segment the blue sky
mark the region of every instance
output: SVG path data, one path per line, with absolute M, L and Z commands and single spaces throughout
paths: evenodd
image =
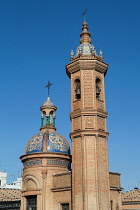
M 21 172 L 22 165 L 18 157 L 22 155 L 28 139 L 38 132 L 40 127 L 40 107 L 47 98 L 47 90 L 45 87 L 49 79 L 53 84 L 51 87 L 51 99 L 57 107 L 57 118 L 56 122 L 57 132 L 64 136 L 70 143 L 69 134 L 71 131 L 71 126 L 69 118 L 70 106 L 70 81 L 65 72 L 65 66 L 69 61 L 71 48 L 75 51 L 79 43 L 79 36 L 83 19 L 82 14 L 84 10 L 84 1 L 80 0 L 50 0 L 1 0 L 0 4 L 0 70 L 1 74 L 0 79 L 0 111 L 1 121 L 0 126 L 1 134 L 0 170 L 6 169 L 8 173 L 8 182 L 13 181 Z M 139 27 L 140 19 L 140 0 L 87 0 L 86 3 L 88 8 L 87 19 L 92 37 L 92 42 L 95 46 L 98 53 L 101 48 L 104 53 L 104 61 L 110 65 L 105 79 L 106 87 L 106 103 L 108 114 L 107 124 L 109 133 L 109 161 L 110 171 L 121 172 L 121 185 L 127 190 L 131 189 L 136 185 L 140 185 L 140 169 L 139 162 L 140 140 L 139 134 L 140 126 L 140 84 L 139 80 L 140 74 L 140 64 L 139 60 L 140 52 L 140 31 Z

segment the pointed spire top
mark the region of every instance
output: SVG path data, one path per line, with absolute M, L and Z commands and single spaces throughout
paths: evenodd
M 82 29 L 82 33 L 80 35 L 81 39 L 80 40 L 80 44 L 90 44 L 91 42 L 90 36 L 91 36 L 90 32 L 88 30 L 88 26 L 87 22 L 83 22 L 83 24 L 81 25 L 83 25 Z
M 80 35 L 81 39 L 80 40 L 80 44 L 77 49 L 76 52 L 76 56 L 86 55 L 90 55 L 94 53 L 94 49 L 95 49 L 93 45 L 91 44 L 91 40 L 90 36 L 91 36 L 90 32 L 88 30 L 88 26 L 87 22 L 83 22 L 82 27 L 82 33 Z

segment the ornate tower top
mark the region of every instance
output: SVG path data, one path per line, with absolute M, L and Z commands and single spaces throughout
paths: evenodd
M 90 32 L 88 30 L 88 26 L 87 22 L 83 22 L 83 24 L 81 25 L 83 25 L 82 29 L 82 33 L 80 35 L 81 39 L 80 40 L 80 44 L 90 44 L 91 42 L 90 36 L 91 36 Z
M 87 56 L 91 58 L 92 59 L 96 57 L 99 60 L 103 60 L 102 55 L 103 53 L 100 49 L 99 55 L 97 55 L 96 50 L 94 46 L 94 45 L 91 44 L 91 37 L 90 39 L 91 35 L 90 32 L 88 30 L 88 24 L 85 20 L 82 25 L 82 32 L 80 34 L 81 39 L 80 40 L 80 44 L 77 48 L 75 56 L 73 50 L 72 50 L 70 54 L 71 56 L 70 60 L 73 61 L 78 58 L 80 57 L 85 58 L 85 56 L 87 60 Z

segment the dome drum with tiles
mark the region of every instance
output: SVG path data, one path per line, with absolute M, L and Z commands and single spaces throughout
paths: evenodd
M 67 141 L 64 137 L 57 133 L 56 134 L 55 121 L 55 112 L 57 109 L 54 104 L 53 101 L 52 103 L 49 96 L 46 101 L 43 104 L 40 109 L 42 113 L 41 118 L 41 125 L 40 132 L 32 137 L 28 142 L 25 149 L 24 154 L 21 158 L 22 162 L 23 162 L 24 170 L 27 169 L 34 167 L 40 167 L 53 168 L 65 168 L 65 170 L 71 169 L 70 168 L 71 158 L 70 151 L 70 147 Z

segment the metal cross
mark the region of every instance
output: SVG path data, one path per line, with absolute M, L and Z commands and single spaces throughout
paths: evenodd
M 44 87 L 47 87 L 48 89 L 48 98 L 50 94 L 50 86 L 53 85 L 49 82 L 51 81 L 48 81 L 48 85 Z
M 83 13 L 82 16 L 84 16 L 84 22 L 86 22 L 86 14 L 88 10 L 87 7 L 86 9 Z

